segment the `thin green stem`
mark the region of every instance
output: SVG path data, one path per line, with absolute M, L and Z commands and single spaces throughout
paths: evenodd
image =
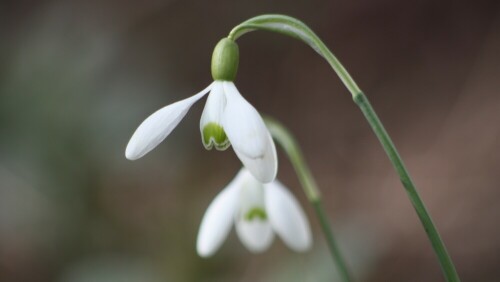
M 262 15 L 250 19 L 233 28 L 228 37 L 230 40 L 235 40 L 244 34 L 253 30 L 265 30 L 280 33 L 301 40 L 311 47 L 327 61 L 339 77 L 351 94 L 355 102 L 360 108 L 371 127 L 381 143 L 393 166 L 398 174 L 410 200 L 421 222 L 435 252 L 438 258 L 446 280 L 452 282 L 458 282 L 460 280 L 453 263 L 439 234 L 403 163 L 392 141 L 366 97 L 340 62 L 312 30 L 299 20 L 283 15 Z
M 354 96 L 354 100 L 361 110 L 378 138 L 395 169 L 396 170 L 412 204 L 413 205 L 436 254 L 440 262 L 447 281 L 460 281 L 458 274 L 435 225 L 422 200 L 419 195 L 417 190 L 396 148 L 367 98 L 362 92 Z
M 336 243 L 328 218 L 322 204 L 321 197 L 318 187 L 303 156 L 299 146 L 291 134 L 282 124 L 271 118 L 267 117 L 264 119 L 271 134 L 278 144 L 279 143 L 289 158 L 295 170 L 299 180 L 308 199 L 311 203 L 320 222 L 321 227 L 325 236 L 329 249 L 341 277 L 342 281 L 347 282 L 351 281 L 347 266 Z

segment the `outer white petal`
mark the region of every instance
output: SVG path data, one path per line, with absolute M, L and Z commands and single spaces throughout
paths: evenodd
M 223 82 L 227 103 L 223 118 L 223 123 L 224 129 L 231 143 L 235 152 L 247 169 L 260 181 L 264 183 L 270 182 L 275 179 L 277 172 L 277 156 L 275 146 L 270 134 L 261 117 L 254 107 L 245 100 L 238 91 L 232 82 Z
M 241 220 L 237 220 L 236 225 L 236 230 L 239 237 L 241 241 L 246 248 L 253 253 L 259 253 L 267 250 L 273 241 L 274 237 L 274 233 L 271 227 L 271 224 L 266 220 L 255 219 L 251 221 Z
M 139 126 L 131 138 L 127 146 L 125 154 L 127 159 L 134 160 L 140 158 L 153 149 L 166 138 L 179 123 L 194 103 L 210 91 L 213 83 L 200 92 L 188 98 L 174 103 L 162 108 L 151 115 Z
M 272 242 L 274 238 L 274 234 L 270 224 L 267 218 L 254 217 L 251 219 L 247 218 L 247 214 L 254 209 L 259 209 L 265 213 L 265 195 L 263 183 L 261 183 L 252 176 L 248 170 L 244 169 L 241 170 L 242 178 L 240 192 L 239 196 L 240 200 L 239 210 L 236 216 L 236 230 L 239 237 L 243 244 L 253 253 L 258 253 L 266 250 Z
M 224 81 L 223 85 L 227 100 L 227 107 L 224 113 L 224 126 L 233 146 L 237 147 L 240 152 L 252 158 L 258 158 L 263 156 L 266 148 L 266 135 L 267 129 L 261 117 L 254 107 L 243 98 L 233 83 L 231 82 Z
M 276 152 L 275 145 L 269 132 L 267 137 L 269 144 L 267 148 L 263 158 L 251 158 L 243 154 L 235 148 L 233 147 L 236 154 L 243 164 L 252 174 L 258 180 L 263 183 L 268 183 L 272 181 L 276 178 L 278 166 L 277 156 Z
M 269 220 L 275 232 L 282 238 L 286 245 L 295 251 L 300 252 L 310 249 L 312 242 L 311 230 L 306 216 L 299 203 L 291 193 L 277 180 L 272 183 L 265 185 L 265 191 L 266 195 L 265 200 L 266 210 L 268 214 Z
M 197 251 L 200 256 L 205 257 L 210 256 L 216 252 L 227 236 L 233 223 L 238 208 L 241 183 L 243 179 L 241 171 L 231 182 L 231 183 L 218 194 L 207 209 L 201 223 L 197 239 Z

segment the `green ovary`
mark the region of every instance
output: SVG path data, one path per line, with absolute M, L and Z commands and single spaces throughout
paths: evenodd
M 257 207 L 250 209 L 244 216 L 244 219 L 248 221 L 252 221 L 253 219 L 257 218 L 261 220 L 265 220 L 267 219 L 267 215 L 265 211 L 261 208 Z
M 224 150 L 229 147 L 230 143 L 227 137 L 223 128 L 219 125 L 215 123 L 211 122 L 203 126 L 203 131 L 202 135 L 205 148 L 209 150 L 214 146 L 218 150 Z
M 211 64 L 211 69 L 213 80 L 234 81 L 238 69 L 239 59 L 239 51 L 238 46 L 233 40 L 226 38 L 222 38 L 219 42 L 214 49 Z

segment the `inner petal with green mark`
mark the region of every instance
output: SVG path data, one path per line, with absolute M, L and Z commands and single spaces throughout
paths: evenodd
M 251 209 L 244 215 L 244 219 L 248 221 L 252 221 L 254 219 L 266 220 L 267 218 L 267 214 L 264 209 L 263 209 L 259 207 L 255 207 Z
M 202 135 L 204 146 L 208 151 L 214 147 L 218 150 L 226 150 L 230 145 L 229 139 L 228 139 L 222 126 L 213 122 L 211 122 L 206 124 L 203 128 L 203 137 Z

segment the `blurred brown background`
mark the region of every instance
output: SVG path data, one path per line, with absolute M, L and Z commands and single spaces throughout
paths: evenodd
M 238 23 L 261 13 L 283 13 L 302 19 L 330 46 L 369 97 L 395 141 L 447 245 L 463 281 L 500 281 L 500 200 L 499 177 L 500 95 L 500 18 L 498 1 L 219 1 L 94 1 L 2 1 L 0 5 L 0 282 L 47 281 L 77 282 L 92 281 L 338 281 L 317 222 L 288 161 L 281 152 L 279 178 L 296 194 L 309 216 L 315 237 L 314 249 L 306 254 L 294 254 L 278 239 L 267 253 L 252 256 L 232 233 L 214 258 L 200 259 L 195 252 L 196 233 L 204 211 L 216 194 L 241 167 L 232 150 L 222 153 L 204 150 L 199 133 L 199 119 L 204 103 L 197 103 L 174 133 L 148 156 L 133 162 L 124 159 L 124 148 L 139 123 L 157 108 L 196 93 L 211 82 L 209 67 L 212 47 Z M 443 281 L 438 262 L 405 193 L 380 146 L 347 91 L 326 63 L 303 43 L 275 34 L 254 32 L 239 39 L 241 58 L 236 86 L 256 108 L 283 121 L 295 133 L 318 180 L 337 237 L 357 281 Z

